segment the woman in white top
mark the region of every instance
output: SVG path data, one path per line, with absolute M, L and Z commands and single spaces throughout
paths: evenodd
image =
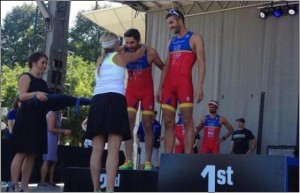
M 87 138 L 92 139 L 93 147 L 90 162 L 90 167 L 94 190 L 95 191 L 101 191 L 101 187 L 99 186 L 101 167 L 102 163 L 101 162 L 106 141 L 108 144 L 108 154 L 106 162 L 106 171 L 107 177 L 106 192 L 113 192 L 114 190 L 115 179 L 119 162 L 119 151 L 122 140 L 127 140 L 131 138 L 127 109 L 126 99 L 124 95 L 125 91 L 124 78 L 125 80 L 125 68 L 127 63 L 136 61 L 141 57 L 145 50 L 145 46 L 143 46 L 134 53 L 125 52 L 120 48 L 118 38 L 114 33 L 107 32 L 101 36 L 100 40 L 102 47 L 102 55 L 97 59 L 95 74 L 96 83 L 87 122 Z

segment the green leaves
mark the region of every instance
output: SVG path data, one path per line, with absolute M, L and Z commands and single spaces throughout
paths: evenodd
M 28 67 L 23 67 L 17 63 L 14 68 L 11 68 L 6 65 L 3 65 L 2 68 L 2 75 L 1 79 L 2 83 L 1 88 L 1 99 L 2 105 L 0 106 L 7 107 L 12 107 L 13 102 L 15 99 L 18 93 L 18 87 L 17 89 L 18 83 L 18 79 L 20 75 L 24 72 L 28 71 Z
M 33 4 L 25 4 L 25 3 L 21 6 L 13 7 L 12 11 L 7 14 L 3 21 L 3 24 L 1 24 L 1 38 L 2 42 L 1 53 L 2 54 L 1 59 L 2 64 L 9 65 L 7 66 L 14 67 L 18 63 L 25 67 L 27 59 L 31 52 L 41 50 L 43 47 L 43 39 L 42 39 L 34 35 L 34 30 L 36 15 L 36 6 Z M 42 28 L 43 23 L 43 19 L 41 16 L 37 18 L 37 25 L 38 29 Z M 43 31 L 38 30 L 37 32 L 43 33 Z
M 85 18 L 79 13 L 76 17 L 76 25 L 70 30 L 69 41 L 69 50 L 73 52 L 77 55 L 82 57 L 83 59 L 87 61 L 91 61 L 95 62 L 99 55 L 101 51 L 101 46 L 100 48 L 99 40 L 101 35 L 105 30 L 105 29 L 95 24 L 89 20 Z

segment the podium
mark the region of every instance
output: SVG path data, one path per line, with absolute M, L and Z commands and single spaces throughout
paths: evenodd
M 299 192 L 299 160 L 295 158 L 285 156 L 269 155 L 225 155 L 179 154 L 162 154 L 160 169 L 151 171 L 137 170 L 118 170 L 116 178 L 115 187 L 115 192 L 210 192 L 286 192 L 288 191 Z M 93 191 L 93 189 L 89 167 L 67 167 L 66 171 L 64 192 L 86 192 Z M 103 190 L 105 189 L 106 176 L 104 168 L 100 177 L 100 185 Z
M 213 155 L 211 154 L 207 155 L 195 154 L 191 155 L 181 154 L 162 154 L 161 159 L 161 165 L 158 180 L 158 191 L 161 192 L 223 192 L 272 192 L 299 191 L 299 160 L 295 158 L 284 156 L 254 155 Z
M 118 170 L 117 173 L 115 183 L 115 192 L 157 192 L 157 188 L 158 172 L 157 170 L 148 171 L 140 170 Z M 86 167 L 67 167 L 66 170 L 66 175 L 65 179 L 64 192 L 93 192 L 93 188 L 91 176 L 90 172 L 90 168 Z M 103 191 L 106 187 L 106 176 L 105 169 L 102 168 L 100 178 L 100 186 Z

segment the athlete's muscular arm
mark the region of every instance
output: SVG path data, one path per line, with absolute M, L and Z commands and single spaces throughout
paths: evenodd
M 199 132 L 203 129 L 204 125 L 205 116 L 202 116 L 202 117 L 199 124 L 196 128 L 197 132 Z
M 203 39 L 200 35 L 196 34 L 193 34 L 192 39 L 191 37 L 193 51 L 196 53 L 198 66 L 198 82 L 197 89 L 196 93 L 197 103 L 200 103 L 202 100 L 204 96 L 203 86 L 205 77 L 206 69 L 205 49 Z
M 141 57 L 142 57 L 142 56 L 146 49 L 146 46 L 144 45 L 142 45 L 137 51 L 132 53 L 128 52 L 118 52 L 115 57 L 114 55 L 113 61 L 116 63 L 125 67 L 126 66 L 128 62 L 133 62 L 137 60 Z
M 162 86 L 165 80 L 166 74 L 168 70 L 169 66 L 169 50 L 167 53 L 167 58 L 164 66 L 161 73 L 160 83 L 158 89 L 156 97 L 158 101 L 158 102 L 162 102 L 161 101 Z M 170 41 L 169 40 L 167 50 L 169 47 Z
M 229 123 L 227 119 L 223 117 L 220 117 L 220 121 L 221 125 L 225 124 L 224 125 L 227 129 L 228 131 L 224 136 L 219 139 L 220 142 L 224 141 L 232 134 L 234 129 L 233 130 L 233 126 Z
M 161 70 L 162 70 L 164 66 L 164 64 L 161 59 L 159 55 L 156 50 L 152 48 L 148 48 L 148 57 L 150 60 L 148 61 L 150 65 L 151 64 L 153 63 Z

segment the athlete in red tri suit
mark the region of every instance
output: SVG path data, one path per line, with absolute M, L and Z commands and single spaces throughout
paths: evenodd
M 148 47 L 147 48 L 143 56 L 138 60 L 127 64 L 128 79 L 126 91 L 127 107 L 129 118 L 130 125 L 131 129 L 132 139 L 125 142 L 125 148 L 126 162 L 118 169 L 133 169 L 132 155 L 133 145 L 133 130 L 135 125 L 136 113 L 139 106 L 139 102 L 141 102 L 142 118 L 142 122 L 145 134 L 145 145 L 146 155 L 145 170 L 151 170 L 151 159 L 153 143 L 153 139 L 152 122 L 154 114 L 154 95 L 152 73 L 152 64 L 154 63 L 159 69 L 163 69 L 164 65 L 157 52 L 157 51 L 152 48 Z M 128 52 L 135 52 L 139 48 L 140 44 L 140 32 L 136 29 L 130 29 L 125 32 L 124 36 L 125 42 L 125 46 L 124 50 Z
M 178 120 L 175 126 L 174 133 L 175 131 L 175 138 L 174 153 L 184 153 L 184 139 L 185 131 L 182 118 L 180 114 L 178 116 Z
M 198 64 L 198 83 L 195 95 L 198 103 L 203 99 L 203 84 L 205 76 L 205 52 L 203 38 L 198 34 L 188 31 L 185 25 L 183 14 L 178 10 L 171 9 L 166 16 L 168 26 L 174 33 L 175 35 L 169 44 L 169 52 L 167 61 L 161 75 L 161 79 L 157 94 L 158 100 L 162 102 L 163 118 L 165 125 L 164 143 L 165 153 L 171 153 L 173 149 L 175 140 L 174 136 L 175 114 L 177 107 L 177 103 L 179 103 L 180 112 L 182 116 L 185 130 L 184 143 L 184 153 L 192 153 L 195 134 L 193 127 L 193 113 L 194 93 L 192 79 L 192 69 L 196 60 Z
M 209 153 L 218 154 L 220 151 L 220 143 L 226 140 L 233 132 L 233 128 L 231 124 L 227 121 L 227 119 L 217 114 L 218 102 L 214 100 L 211 100 L 208 105 L 209 110 L 210 114 L 203 116 L 202 117 L 199 125 L 197 128 L 200 132 L 203 128 L 203 138 L 200 153 L 205 154 Z M 224 124 L 228 131 L 222 138 L 219 137 L 222 124 L 223 126 Z

